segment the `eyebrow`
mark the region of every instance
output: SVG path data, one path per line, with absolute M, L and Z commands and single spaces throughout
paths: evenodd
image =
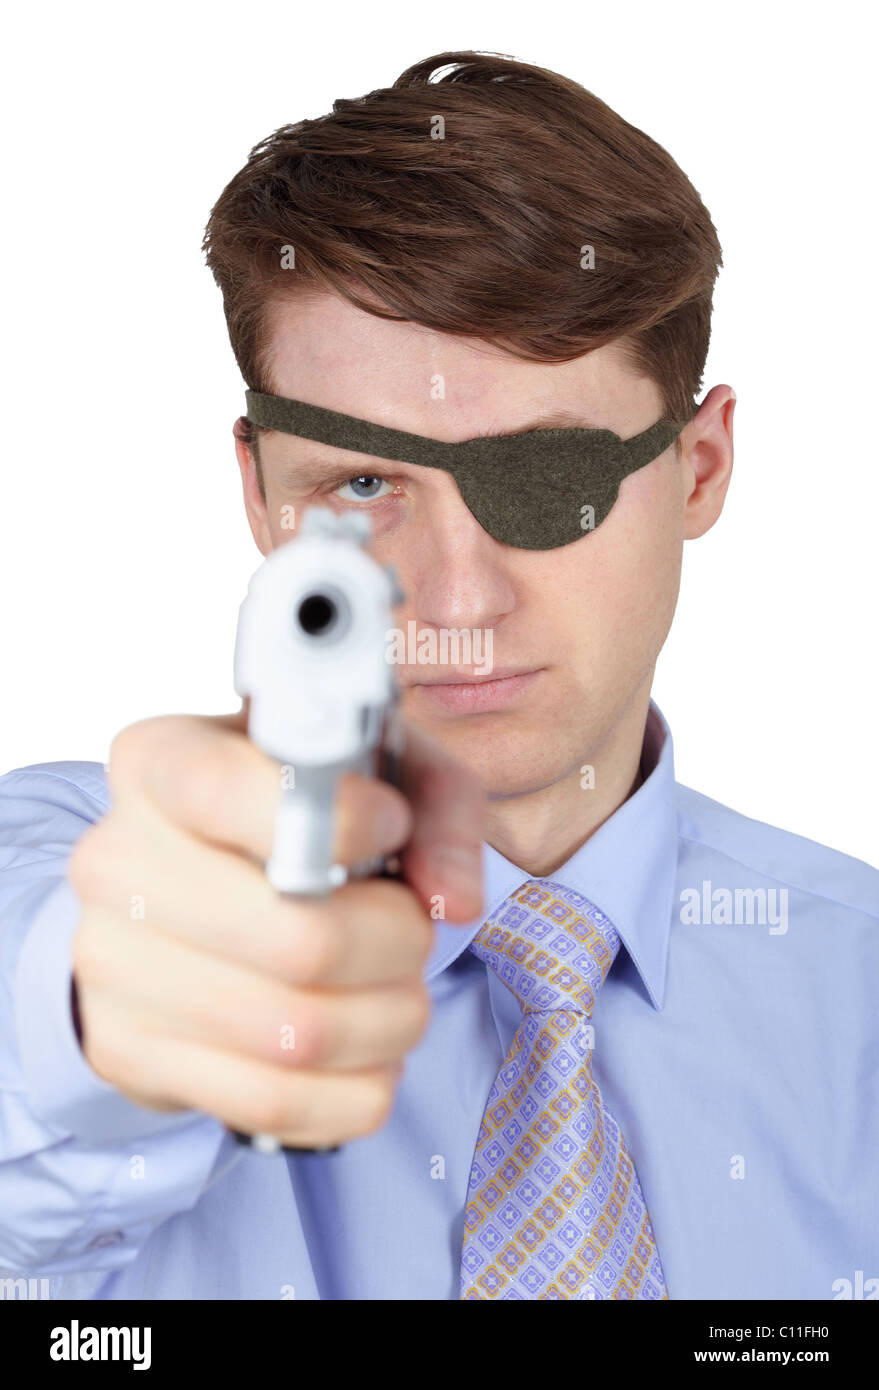
M 584 418 L 578 412 L 560 408 L 538 417 L 526 424 L 519 426 L 512 430 L 501 431 L 494 428 L 487 430 L 482 437 L 498 437 L 503 438 L 536 432 L 540 430 L 562 428 L 581 428 L 585 429 L 596 428 L 593 422 Z

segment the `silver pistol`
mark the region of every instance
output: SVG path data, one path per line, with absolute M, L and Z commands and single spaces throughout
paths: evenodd
M 283 895 L 320 897 L 354 877 L 396 872 L 394 861 L 372 860 L 347 869 L 333 861 L 334 809 L 338 779 L 350 770 L 396 782 L 402 746 L 398 685 L 387 647 L 393 607 L 404 598 L 392 567 L 379 565 L 366 551 L 372 528 L 366 515 L 310 506 L 295 537 L 272 552 L 252 577 L 239 613 L 234 660 L 234 686 L 240 696 L 249 698 L 248 733 L 252 741 L 282 765 L 272 850 L 266 871 L 270 883 Z M 271 1136 L 235 1134 L 237 1138 L 262 1152 L 275 1152 L 282 1146 Z

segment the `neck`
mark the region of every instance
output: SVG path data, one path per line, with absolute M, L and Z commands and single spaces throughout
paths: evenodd
M 551 785 L 518 795 L 489 802 L 486 842 L 532 877 L 545 877 L 559 868 L 641 785 L 641 755 L 650 695 L 649 681 L 645 689 L 639 690 L 601 745 L 589 747 L 575 768 Z M 587 762 L 594 770 L 594 787 L 583 788 L 580 768 Z

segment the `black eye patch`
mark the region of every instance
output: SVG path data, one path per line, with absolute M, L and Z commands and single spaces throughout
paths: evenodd
M 662 420 L 625 442 L 611 430 L 574 428 L 536 430 L 449 443 L 379 425 L 299 401 L 246 390 L 247 417 L 259 426 L 375 457 L 445 470 L 454 477 L 465 503 L 482 527 L 500 543 L 528 550 L 554 549 L 571 543 L 599 525 L 611 511 L 624 478 L 654 460 L 672 444 L 686 424 Z

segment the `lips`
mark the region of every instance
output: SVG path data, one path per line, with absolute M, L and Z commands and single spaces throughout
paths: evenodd
M 411 683 L 409 688 L 417 693 L 417 698 L 435 707 L 454 713 L 486 713 L 510 707 L 522 698 L 541 677 L 544 667 L 534 670 L 505 672 L 501 670 L 482 676 L 466 676 L 457 672 L 445 672 L 442 676 Z
M 529 673 L 533 668 L 497 668 L 493 667 L 490 673 L 473 674 L 463 671 L 448 670 L 441 674 L 433 677 L 410 682 L 419 685 L 437 685 L 486 683 L 500 679 L 506 679 Z

